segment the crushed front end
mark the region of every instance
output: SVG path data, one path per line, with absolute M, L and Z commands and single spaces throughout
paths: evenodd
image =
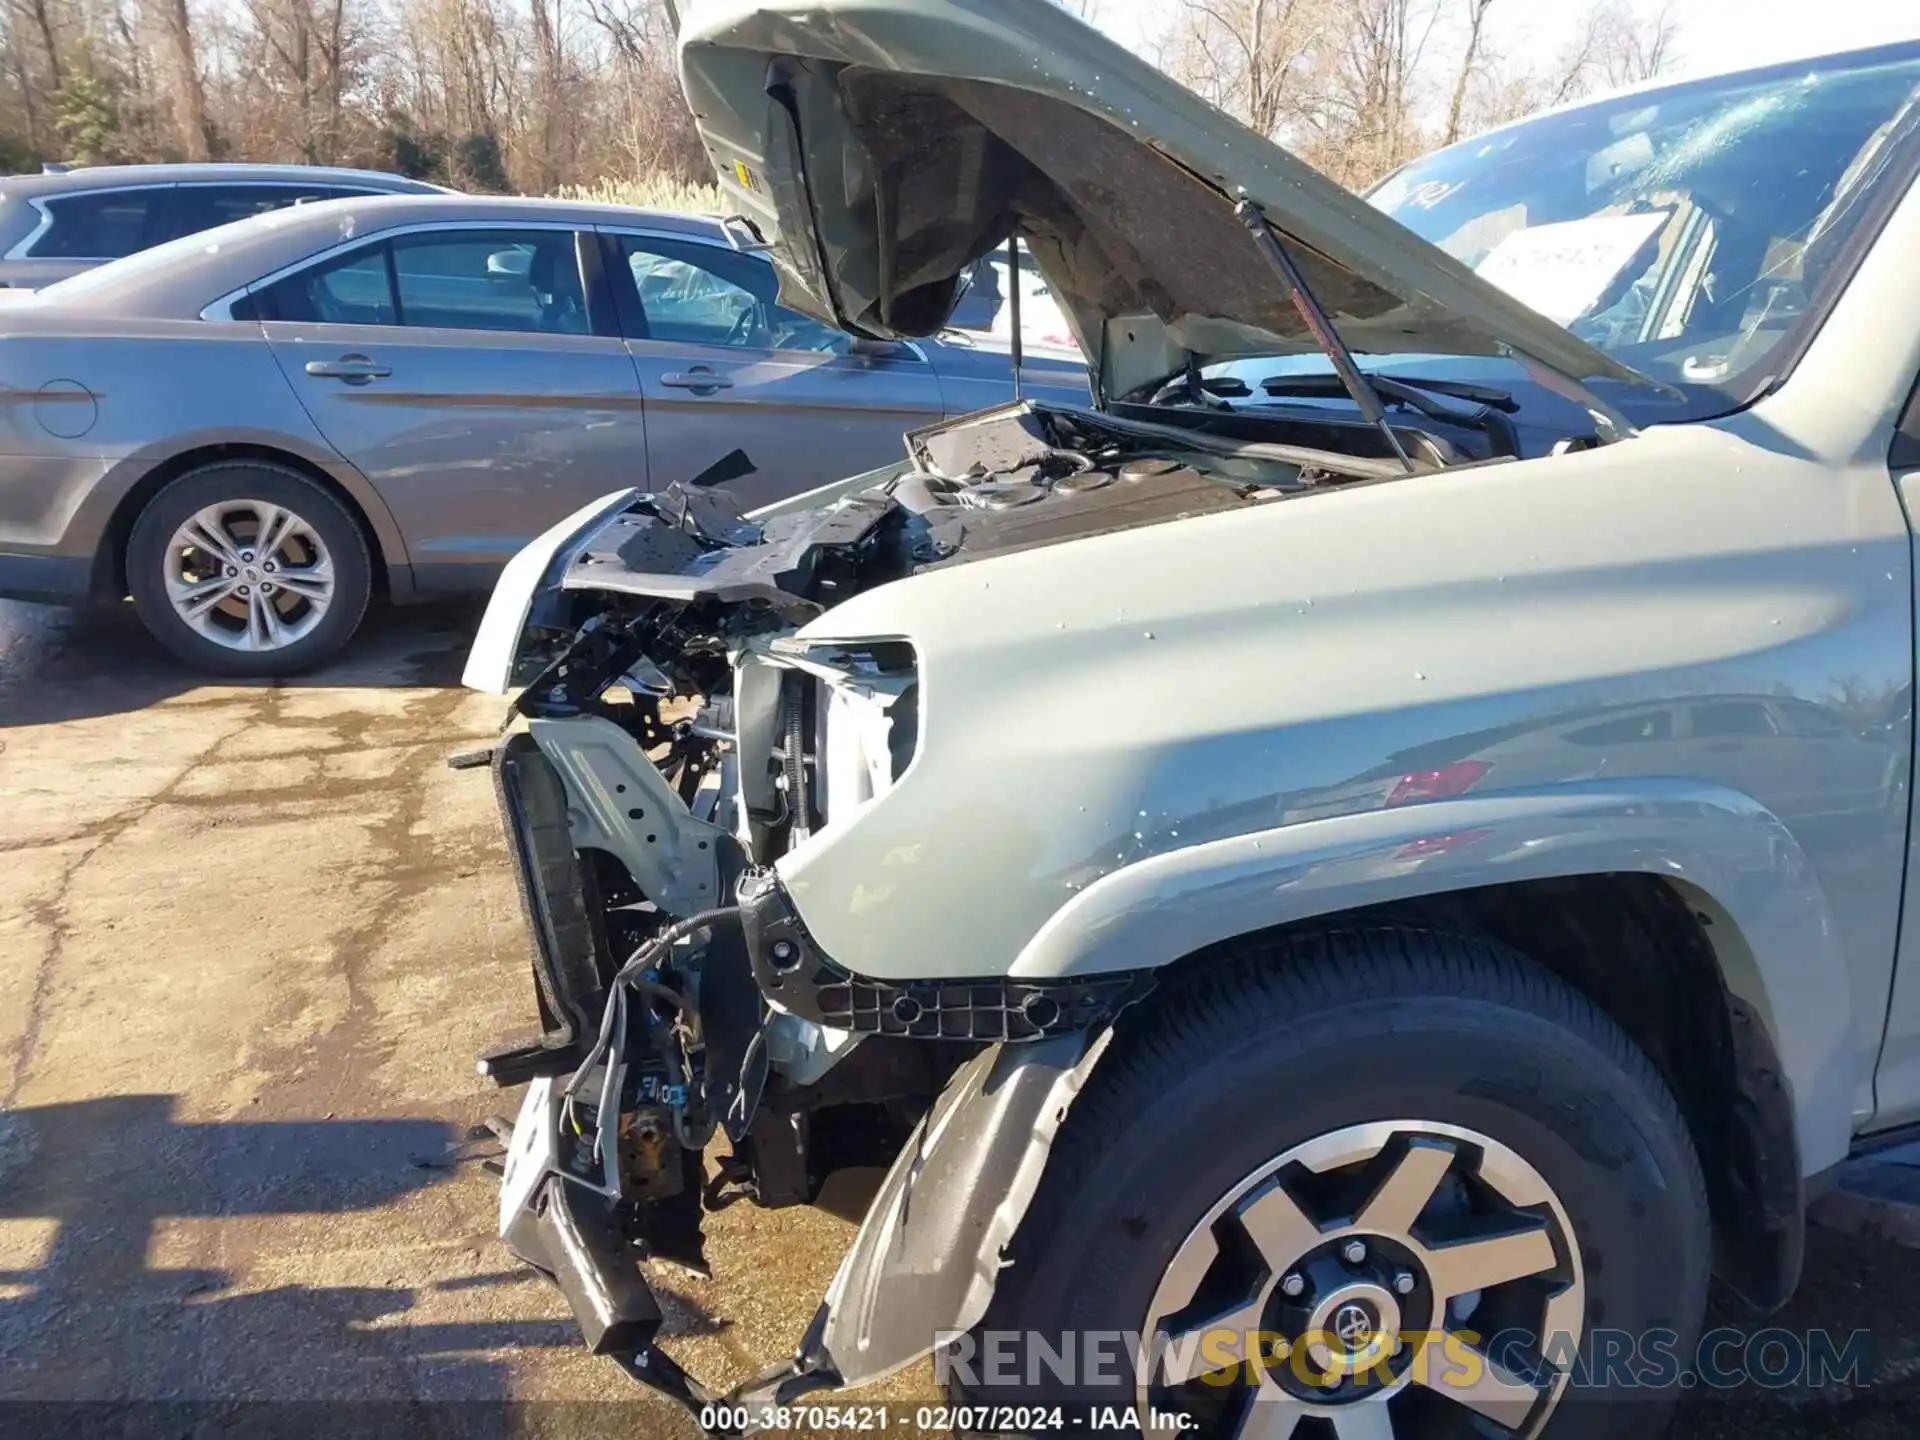
M 1382 462 L 1267 443 L 1230 442 L 1094 412 L 1016 405 L 912 435 L 905 464 L 853 480 L 814 503 L 750 519 L 712 488 L 617 495 L 568 519 L 516 559 L 495 595 L 466 671 L 469 685 L 515 698 L 507 732 L 488 756 L 528 922 L 541 1033 L 483 1056 L 480 1069 L 502 1085 L 528 1084 L 507 1162 L 499 1228 L 514 1251 L 560 1283 L 591 1347 L 696 1409 L 710 1397 L 653 1348 L 660 1317 L 636 1263 L 647 1258 L 705 1270 L 701 1214 L 743 1199 L 771 1207 L 819 1201 L 836 1172 L 891 1169 L 798 1357 L 752 1393 L 767 1395 L 875 1379 L 927 1353 L 939 1332 L 977 1323 L 1059 1123 L 1117 1015 L 1152 984 L 1143 973 L 1019 978 L 1004 955 L 865 975 L 818 943 L 789 876 L 840 844 L 906 780 L 923 744 L 922 660 L 909 633 L 823 638 L 811 622 L 852 596 L 998 555 L 1285 499 L 1337 479 L 1372 478 Z

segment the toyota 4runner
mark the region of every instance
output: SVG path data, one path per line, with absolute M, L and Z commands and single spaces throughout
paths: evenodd
M 957 1396 L 1038 1405 L 1120 1402 L 1142 1429 L 1277 1439 L 1617 1434 L 1678 1392 L 1680 1370 L 1590 1373 L 1581 1359 L 1601 1331 L 1693 1346 L 1711 1282 L 1763 1309 L 1795 1287 L 1808 1198 L 1851 1149 L 1920 1119 L 1920 959 L 1909 876 L 1920 347 L 1920 44 L 1645 90 L 1521 122 L 1420 159 L 1356 199 L 1043 0 L 696 0 L 680 30 L 682 80 L 743 244 L 770 248 L 791 303 L 863 337 L 936 334 L 974 264 L 1018 234 L 1090 360 L 1092 405 L 1020 404 L 909 434 L 900 463 L 749 516 L 714 485 L 614 495 L 561 523 L 512 562 L 483 621 L 466 682 L 516 699 L 491 765 L 526 904 L 543 1034 L 482 1060 L 501 1084 L 527 1084 L 500 1199 L 505 1241 L 563 1288 L 592 1347 L 700 1412 L 717 1397 L 666 1357 L 640 1259 L 701 1266 L 703 1208 L 814 1202 L 833 1176 L 888 1165 L 851 1250 L 791 1360 L 703 1413 L 721 1429 L 815 1389 L 868 1383 L 929 1353 L 960 1363 L 1012 1344 L 1009 1364 L 948 1366 Z M 1117 1368 L 1063 1374 L 1098 1335 L 1127 1337 Z

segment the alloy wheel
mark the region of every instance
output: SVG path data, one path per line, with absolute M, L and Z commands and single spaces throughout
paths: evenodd
M 1584 1326 L 1584 1285 L 1579 1251 L 1564 1208 L 1540 1174 L 1518 1153 L 1487 1135 L 1438 1123 L 1403 1121 L 1354 1125 L 1295 1146 L 1238 1183 L 1191 1231 L 1164 1271 L 1142 1329 L 1139 1406 L 1148 1434 L 1176 1434 L 1192 1420 L 1148 1422 L 1152 1414 L 1198 1418 L 1203 1434 L 1246 1440 L 1332 1435 L 1339 1440 L 1401 1440 L 1427 1433 L 1446 1409 L 1459 1409 L 1459 1432 L 1534 1436 L 1561 1396 Z
M 177 615 L 201 637 L 233 650 L 259 652 L 283 649 L 310 634 L 323 619 L 335 594 L 333 559 L 315 527 L 292 510 L 256 499 L 235 499 L 204 507 L 177 527 L 166 548 L 164 582 L 167 595 Z

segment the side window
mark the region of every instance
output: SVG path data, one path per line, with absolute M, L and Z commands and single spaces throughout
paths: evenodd
M 49 228 L 33 245 L 29 253 L 34 258 L 111 259 L 130 255 L 155 243 L 159 237 L 159 210 L 167 192 L 165 186 L 144 189 L 75 194 L 41 201 L 52 220 Z
M 325 187 L 259 184 L 213 185 L 183 184 L 174 189 L 169 230 L 175 236 L 190 234 L 298 203 L 327 198 Z
M 234 306 L 236 319 L 251 313 L 251 318 L 297 322 L 372 325 L 391 325 L 396 323 L 384 245 L 376 244 L 317 264 L 286 277 L 254 293 L 247 304 Z
M 633 280 L 645 326 L 645 338 L 673 343 L 843 353 L 850 343 L 848 335 L 775 303 L 777 279 L 770 265 L 754 256 L 719 247 L 652 237 L 618 236 L 620 253 Z
M 1770 736 L 1776 731 L 1764 703 L 1757 700 L 1730 700 L 1716 703 L 1694 705 L 1693 710 L 1693 734 L 1696 739 L 1731 739 Z
M 1799 738 L 1828 739 L 1844 738 L 1847 733 L 1846 727 L 1828 711 L 1820 706 L 1799 700 L 1782 697 L 1776 701 L 1776 722 L 1782 734 Z
M 1612 746 L 1643 742 L 1664 741 L 1672 738 L 1672 711 L 1663 709 L 1635 713 L 1566 733 L 1565 738 L 1569 743 L 1596 746 Z
M 591 332 L 573 231 L 500 229 L 427 233 L 395 238 L 392 248 L 400 321 L 407 326 L 532 333 L 583 335 Z

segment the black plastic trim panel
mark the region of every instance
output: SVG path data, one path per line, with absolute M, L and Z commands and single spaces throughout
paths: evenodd
M 510 736 L 493 751 L 492 764 L 498 802 L 532 945 L 532 966 L 544 1034 L 535 1042 L 504 1047 L 481 1057 L 480 1070 L 502 1086 L 521 1083 L 538 1075 L 564 1074 L 579 1064 L 584 1040 L 596 1031 L 605 999 L 600 949 L 583 874 L 572 846 L 564 785 L 559 774 L 531 737 L 519 732 Z
M 825 956 L 799 919 L 774 871 L 757 869 L 742 877 L 739 890 L 743 930 L 756 981 L 770 1000 L 799 1017 L 839 1030 L 912 1039 L 1020 1043 L 1086 1030 L 1104 1023 L 1153 986 L 1152 972 L 1121 972 L 1076 979 L 1028 980 L 999 977 L 894 983 L 856 976 Z

